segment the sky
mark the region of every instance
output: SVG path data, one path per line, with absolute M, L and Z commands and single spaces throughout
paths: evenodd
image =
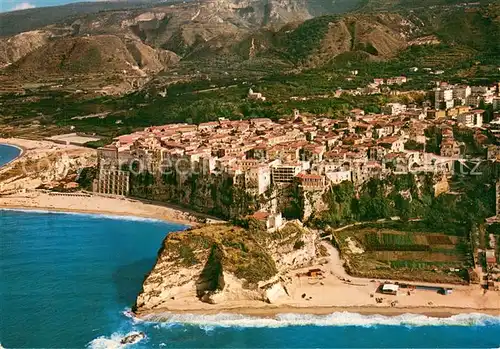
M 0 0 L 0 12 L 4 12 L 31 8 L 49 6 L 63 5 L 64 4 L 85 1 L 96 1 L 94 0 Z

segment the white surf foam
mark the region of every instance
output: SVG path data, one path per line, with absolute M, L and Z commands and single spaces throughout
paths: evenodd
M 123 337 L 123 334 L 117 333 L 113 333 L 109 338 L 104 336 L 99 337 L 93 340 L 88 344 L 88 348 L 97 349 L 105 349 L 122 348 L 123 346 L 120 342 Z
M 371 315 L 364 315 L 356 313 L 344 312 L 338 312 L 328 315 L 284 314 L 278 314 L 275 318 L 263 318 L 232 314 L 202 315 L 178 314 L 173 314 L 167 313 L 156 315 L 151 315 L 145 318 L 146 321 L 158 324 L 163 327 L 168 327 L 183 324 L 196 325 L 207 329 L 215 327 L 275 327 L 298 326 L 357 326 L 368 327 L 380 325 L 395 326 L 480 326 L 496 324 L 500 325 L 500 317 L 476 313 L 455 315 L 447 318 L 438 318 L 415 314 L 404 314 L 397 316 Z
M 136 331 L 133 331 L 125 334 L 118 332 L 113 333 L 110 337 L 101 336 L 93 340 L 88 344 L 88 348 L 95 349 L 112 349 L 125 348 L 128 346 L 134 344 L 121 344 L 121 341 L 124 337 L 140 333 Z
M 122 315 L 123 315 L 128 318 L 131 319 L 134 324 L 144 323 L 146 321 L 142 319 L 135 316 L 134 312 L 133 314 L 131 308 L 127 307 L 122 311 Z

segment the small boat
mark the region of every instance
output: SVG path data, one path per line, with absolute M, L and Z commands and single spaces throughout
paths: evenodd
M 125 337 L 120 340 L 120 344 L 125 345 L 135 344 L 144 339 L 147 336 L 143 333 L 145 332 L 132 332 L 128 334 Z

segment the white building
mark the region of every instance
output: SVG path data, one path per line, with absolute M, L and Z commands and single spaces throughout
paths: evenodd
M 457 122 L 464 125 L 465 126 L 469 127 L 473 127 L 474 125 L 474 115 L 469 113 L 462 113 L 464 114 L 459 114 L 457 117 Z
M 471 95 L 472 91 L 470 86 L 466 86 L 458 85 L 453 88 L 453 97 L 455 101 L 455 105 L 465 105 L 468 97 Z
M 489 126 L 490 130 L 495 134 L 496 134 L 500 133 L 500 119 L 497 119 L 490 121 Z
M 480 110 L 482 111 L 473 111 L 475 120 L 474 118 L 475 127 L 482 127 L 483 125 L 483 115 L 484 111 Z
M 382 108 L 382 112 L 387 115 L 395 115 L 400 114 L 406 111 L 407 108 L 406 105 L 405 105 L 398 103 L 389 103 Z
M 399 290 L 399 285 L 386 283 L 382 287 L 381 292 L 385 294 L 396 295 L 398 295 L 397 294 Z
M 268 190 L 271 184 L 271 172 L 269 166 L 257 166 L 249 169 L 245 172 L 245 179 L 247 188 L 255 190 L 256 194 L 259 195 L 263 194 L 264 192 Z
M 250 87 L 248 94 L 248 98 L 254 100 L 264 101 L 267 99 L 260 93 L 255 93 Z
M 472 111 L 472 113 L 467 113 L 459 114 L 457 117 L 457 122 L 462 124 L 467 127 L 482 127 L 483 123 L 483 111 Z
M 326 172 L 325 175 L 328 180 L 333 184 L 336 185 L 341 183 L 345 181 L 352 181 L 352 176 L 351 171 L 336 171 L 334 172 Z
M 435 91 L 435 109 L 437 110 L 441 109 L 441 105 L 443 104 L 445 109 L 448 109 L 453 108 L 454 104 L 453 95 L 453 90 L 448 88 L 437 88 L 433 91 Z

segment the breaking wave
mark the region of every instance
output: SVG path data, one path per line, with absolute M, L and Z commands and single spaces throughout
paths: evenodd
M 115 333 L 108 337 L 102 336 L 97 338 L 93 340 L 88 344 L 88 348 L 97 349 L 105 349 L 122 348 L 123 346 L 120 342 L 121 340 L 124 336 L 124 334 L 119 333 Z
M 128 333 L 115 332 L 109 337 L 102 336 L 95 339 L 90 342 L 87 347 L 93 349 L 110 349 L 125 348 L 136 343 L 130 344 L 121 344 L 121 340 L 127 336 L 134 335 L 140 332 L 133 331 Z
M 287 314 L 279 314 L 273 318 L 264 318 L 233 314 L 202 315 L 182 314 L 174 314 L 166 313 L 147 316 L 144 320 L 148 323 L 153 323 L 162 327 L 168 327 L 183 324 L 199 326 L 206 329 L 217 327 L 272 327 L 270 328 L 293 326 L 359 326 L 363 327 L 380 326 L 473 326 L 500 325 L 500 317 L 476 313 L 454 315 L 450 317 L 444 318 L 430 317 L 425 315 L 413 314 L 404 314 L 396 316 L 372 315 L 364 315 L 356 313 L 346 312 L 337 312 L 327 315 Z
M 500 326 L 500 317 L 477 313 L 461 314 L 445 318 L 430 317 L 425 315 L 413 314 L 404 314 L 396 316 L 372 315 L 365 315 L 349 312 L 337 312 L 327 315 L 291 314 L 278 314 L 275 318 L 257 317 L 235 314 L 222 313 L 213 315 L 183 314 L 165 313 L 146 316 L 144 319 L 135 318 L 128 307 L 122 313 L 127 319 L 129 331 L 120 330 L 108 337 L 101 336 L 91 341 L 87 346 L 92 349 L 107 348 L 122 348 L 127 347 L 119 342 L 125 337 L 135 332 L 138 327 L 147 333 L 147 328 L 158 330 L 173 330 L 187 326 L 195 326 L 207 333 L 219 328 L 278 328 L 296 326 L 336 327 L 349 326 L 363 327 L 388 326 L 420 327 L 427 326 Z M 128 321 L 132 321 L 132 329 L 131 329 Z M 166 346 L 163 342 L 161 346 Z

